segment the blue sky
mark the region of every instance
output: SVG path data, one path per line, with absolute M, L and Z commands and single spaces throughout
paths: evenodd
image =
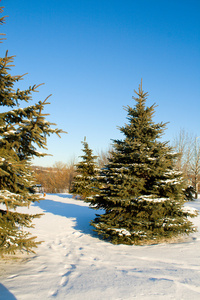
M 58 160 L 66 163 L 82 154 L 81 150 L 82 146 L 81 142 L 86 135 L 89 146 L 96 152 L 108 149 L 112 139 L 123 139 L 122 135 L 117 127 L 126 124 L 126 112 L 122 107 L 127 105 L 134 106 L 135 102 L 132 98 L 139 85 L 142 77 L 144 91 L 150 94 L 146 105 L 157 104 L 154 122 L 169 122 L 163 139 L 171 142 L 179 132 L 181 128 L 194 135 L 200 136 L 200 21 L 200 0 L 139 0 L 41 0 L 30 1 L 24 0 L 2 0 L 0 5 L 5 6 L 4 15 L 8 15 L 5 25 L 1 26 L 1 32 L 6 33 L 7 39 L 1 46 L 1 57 L 8 48 L 10 55 L 16 55 L 14 67 L 11 75 L 28 74 L 20 84 L 20 88 L 26 88 L 31 85 L 45 83 L 33 97 L 34 102 L 45 99 L 51 93 L 50 103 L 44 112 L 50 113 L 48 120 L 56 123 L 58 128 L 65 130 L 69 134 L 63 134 L 61 139 L 54 135 L 48 139 L 48 150 L 53 156 L 34 160 L 36 165 L 51 166 Z

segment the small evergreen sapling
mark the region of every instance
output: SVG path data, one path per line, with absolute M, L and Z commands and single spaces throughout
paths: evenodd
M 42 113 L 45 105 L 48 104 L 47 99 L 36 104 L 23 108 L 18 105 L 32 101 L 32 93 L 37 91 L 37 86 L 30 87 L 26 90 L 15 89 L 16 85 L 24 76 L 12 76 L 9 72 L 13 64 L 14 56 L 9 57 L 7 51 L 5 57 L 0 58 L 0 104 L 1 108 L 0 119 L 0 254 L 13 253 L 17 250 L 32 252 L 39 242 L 34 241 L 36 237 L 33 237 L 23 229 L 33 227 L 32 220 L 40 216 L 39 214 L 33 215 L 20 212 L 20 207 L 28 207 L 33 202 L 40 200 L 40 196 L 34 193 L 34 186 L 35 182 L 34 175 L 31 169 L 31 159 L 35 156 L 40 157 L 46 154 L 37 151 L 36 147 L 42 148 L 46 148 L 46 139 L 50 134 L 55 133 L 59 135 L 62 131 L 58 129 L 51 129 L 51 124 L 44 118 L 48 115 Z M 0 18 L 0 24 L 3 24 L 5 18 Z M 3 107 L 8 107 L 4 111 Z M 2 12 L 2 7 L 0 10 Z
M 76 165 L 76 171 L 77 175 L 74 178 L 73 183 L 73 187 L 71 192 L 75 195 L 79 195 L 85 202 L 90 201 L 92 195 L 95 195 L 98 187 L 98 180 L 99 168 L 97 168 L 96 160 L 98 158 L 92 154 L 92 150 L 89 148 L 88 144 L 85 139 L 82 143 L 84 147 L 82 150 L 84 153 L 84 155 L 80 157 L 83 159 Z
M 188 234 L 196 230 L 193 225 L 188 219 L 188 217 L 193 217 L 197 214 L 185 210 L 183 206 L 184 202 L 184 196 L 182 191 L 184 187 L 184 181 L 182 177 L 182 173 L 174 169 L 176 156 L 166 142 L 159 141 L 160 136 L 163 134 L 166 124 L 160 123 L 156 124 L 152 121 L 155 105 L 148 107 L 145 106 L 148 93 L 143 92 L 141 83 L 139 90 L 133 98 L 136 102 L 135 107 L 126 106 L 129 123 L 119 129 L 125 136 L 124 140 L 114 140 L 112 154 L 107 165 L 102 171 L 101 178 L 103 186 L 100 190 L 98 195 L 91 200 L 91 205 L 105 210 L 105 214 L 99 215 L 91 224 L 94 226 L 97 233 L 115 244 L 139 244 L 159 242 L 173 238 L 183 234 Z

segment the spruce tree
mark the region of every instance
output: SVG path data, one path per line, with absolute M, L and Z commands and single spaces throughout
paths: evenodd
M 188 234 L 196 230 L 188 219 L 188 217 L 194 217 L 197 213 L 191 213 L 185 210 L 183 206 L 184 202 L 184 196 L 182 191 L 184 187 L 184 181 L 181 173 L 174 169 L 176 156 L 167 142 L 163 142 L 159 140 L 165 129 L 167 123 L 154 123 L 152 119 L 155 111 L 155 104 L 146 108 L 146 102 L 148 94 L 142 91 L 142 81 L 139 90 L 133 98 L 137 102 L 133 108 L 129 106 L 125 108 L 128 114 L 128 124 L 120 128 L 125 137 L 123 140 L 114 140 L 112 154 L 106 167 L 102 170 L 101 177 L 104 186 L 100 190 L 98 195 L 91 200 L 91 205 L 105 210 L 104 214 L 100 215 L 91 223 L 98 234 L 116 244 L 122 243 L 127 244 L 140 244 L 161 242 L 178 236 L 184 234 Z
M 98 186 L 98 178 L 99 170 L 97 167 L 96 161 L 95 161 L 98 157 L 93 155 L 93 151 L 89 148 L 88 144 L 85 139 L 82 143 L 84 147 L 82 150 L 85 154 L 81 156 L 82 160 L 77 164 L 76 165 L 76 171 L 77 175 L 74 178 L 73 183 L 73 187 L 71 192 L 75 195 L 79 195 L 85 202 L 90 201 L 91 197 L 96 194 Z
M 12 76 L 9 71 L 13 66 L 14 56 L 9 56 L 7 51 L 5 57 L 0 58 L 0 103 L 1 107 L 0 120 L 0 254 L 13 253 L 17 250 L 30 252 L 34 252 L 33 249 L 39 242 L 35 241 L 36 237 L 32 237 L 24 228 L 33 227 L 32 222 L 33 219 L 40 216 L 39 214 L 35 215 L 20 212 L 20 207 L 29 207 L 32 202 L 38 201 L 42 198 L 34 192 L 34 188 L 35 182 L 31 167 L 31 160 L 34 156 L 39 157 L 46 155 L 37 150 L 37 148 L 46 148 L 46 137 L 53 133 L 59 134 L 62 130 L 50 128 L 52 124 L 45 119 L 46 115 L 42 113 L 45 105 L 48 104 L 47 100 L 25 107 L 24 103 L 27 103 L 32 100 L 32 93 L 37 91 L 37 86 L 30 87 L 26 90 L 15 89 L 17 84 L 24 76 Z M 4 23 L 4 17 L 0 19 L 0 24 Z

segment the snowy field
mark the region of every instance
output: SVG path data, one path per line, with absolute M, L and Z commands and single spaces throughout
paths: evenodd
M 38 236 L 38 240 L 45 241 L 38 247 L 36 255 L 22 255 L 16 259 L 8 261 L 0 261 L 0 300 L 7 300 L 43 300 L 47 299 L 72 300 L 105 300 L 158 299 L 200 299 L 200 215 L 192 221 L 199 228 L 199 232 L 193 234 L 183 242 L 171 244 L 165 244 L 146 246 L 113 245 L 96 237 L 89 225 L 89 221 L 95 217 L 95 211 L 88 207 L 84 202 L 72 199 L 71 195 L 65 194 L 46 195 L 46 200 L 33 205 L 29 209 L 30 213 L 46 213 L 39 219 L 34 220 L 35 228 L 31 230 L 33 234 Z M 200 198 L 196 201 L 186 205 L 200 209 Z

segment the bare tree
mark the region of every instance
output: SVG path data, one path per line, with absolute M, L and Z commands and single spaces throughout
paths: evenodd
M 70 191 L 73 179 L 75 172 L 74 161 L 75 160 L 71 161 L 67 164 L 62 162 L 57 162 L 52 166 L 54 167 L 45 168 L 39 167 L 35 168 L 35 172 L 38 185 L 39 184 L 41 184 L 42 188 L 43 189 L 45 193 L 57 193 L 66 192 Z
M 76 166 L 76 160 L 74 156 L 69 162 L 67 165 L 68 175 L 67 184 L 68 182 L 68 191 L 70 192 L 72 188 L 72 186 L 73 180 L 76 174 L 76 169 L 75 164 Z
M 175 138 L 173 142 L 173 146 L 175 150 L 175 151 L 179 153 L 176 164 L 177 169 L 183 172 L 183 174 L 186 180 L 188 185 L 192 185 L 194 187 L 195 193 L 195 195 L 197 199 L 198 189 L 199 178 L 200 164 L 200 146 L 198 142 L 198 137 L 194 137 L 193 135 L 189 134 L 183 129 L 181 129 L 179 133 Z
M 97 163 L 99 168 L 101 169 L 109 162 L 109 158 L 111 157 L 112 146 L 111 148 L 110 146 L 108 150 L 103 150 L 97 151 L 98 158 L 97 159 Z
M 191 163 L 191 167 L 193 178 L 193 185 L 195 189 L 195 197 L 197 200 L 198 194 L 199 177 L 200 165 L 200 146 L 198 142 L 198 137 L 195 137 L 195 139 L 193 143 L 193 155 Z
M 194 138 L 183 129 L 181 129 L 179 133 L 175 138 L 173 142 L 173 146 L 176 152 L 180 154 L 179 155 L 176 162 L 176 166 L 178 170 L 182 171 L 186 178 L 189 180 L 189 175 L 191 172 L 191 162 L 193 154 L 192 152 L 193 152 L 192 146 Z

